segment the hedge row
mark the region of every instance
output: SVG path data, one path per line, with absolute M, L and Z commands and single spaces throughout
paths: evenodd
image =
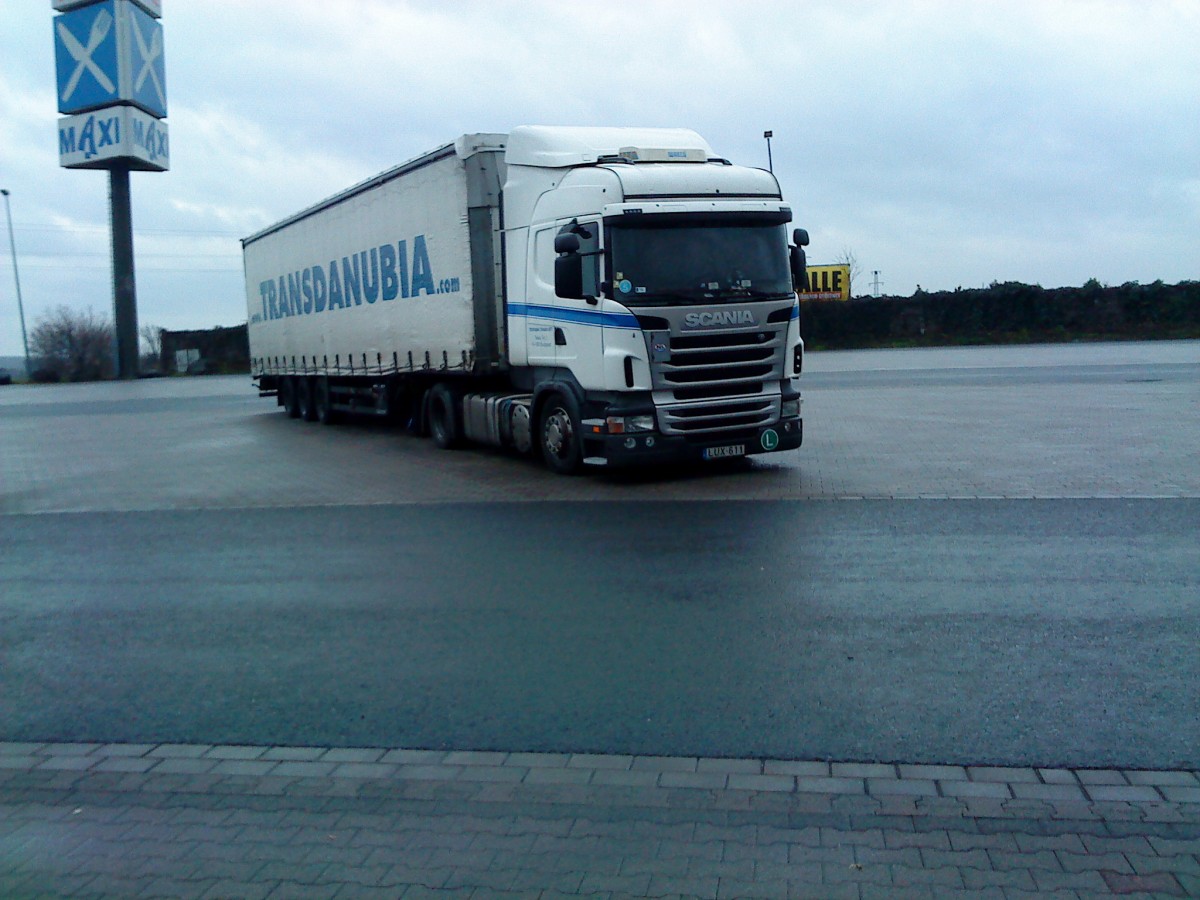
M 1132 282 L 1111 288 L 1091 280 L 1081 287 L 1047 289 L 1017 282 L 995 283 L 988 288 L 935 292 L 918 291 L 911 297 L 856 298 L 849 301 L 807 301 L 802 304 L 802 333 L 809 348 L 843 349 L 888 346 L 915 346 L 1085 340 L 1200 338 L 1200 282 L 1186 281 L 1171 286 L 1158 281 L 1148 285 Z

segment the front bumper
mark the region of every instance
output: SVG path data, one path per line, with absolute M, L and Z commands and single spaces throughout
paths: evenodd
M 585 462 L 598 461 L 610 468 L 684 461 L 701 461 L 773 453 L 799 448 L 803 439 L 803 418 L 784 419 L 774 425 L 743 434 L 699 442 L 679 436 L 648 432 L 599 436 L 588 441 L 590 446 L 585 453 Z

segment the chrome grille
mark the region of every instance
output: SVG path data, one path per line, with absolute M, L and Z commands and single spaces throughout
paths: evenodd
M 652 355 L 652 370 L 663 433 L 697 436 L 719 436 L 741 431 L 751 431 L 777 420 L 779 412 L 779 382 L 783 371 L 787 325 L 772 324 L 751 329 L 735 331 L 654 335 L 651 342 L 664 350 Z

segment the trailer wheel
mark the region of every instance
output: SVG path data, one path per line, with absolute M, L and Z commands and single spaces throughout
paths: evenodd
M 313 390 L 313 406 L 316 419 L 323 424 L 328 425 L 336 424 L 339 418 L 338 412 L 333 409 L 328 378 L 322 376 L 314 379 Z
M 281 379 L 280 392 L 283 399 L 283 405 L 289 418 L 298 418 L 300 415 L 297 393 L 296 378 L 288 376 Z
M 458 402 L 453 392 L 444 383 L 437 383 L 428 393 L 428 416 L 430 433 L 438 449 L 454 449 L 462 444 L 462 431 L 458 411 Z
M 315 405 L 313 378 L 301 377 L 297 379 L 296 398 L 299 418 L 307 422 L 312 422 L 317 420 Z
M 543 403 L 539 416 L 538 436 L 543 460 L 550 469 L 559 474 L 570 475 L 578 472 L 582 464 L 582 445 L 578 407 L 573 397 L 568 394 L 552 393 Z

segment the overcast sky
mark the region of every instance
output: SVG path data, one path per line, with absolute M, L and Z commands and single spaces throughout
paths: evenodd
M 1200 4 L 1199 0 L 940 2 L 613 0 L 605 3 L 388 0 L 165 0 L 163 16 L 172 171 L 132 175 L 139 321 L 176 329 L 236 324 L 246 319 L 238 239 L 337 190 L 470 131 L 506 131 L 517 124 L 673 125 L 699 130 L 718 153 L 742 164 L 767 166 L 764 130 L 772 128 L 774 165 L 797 221 L 811 232 L 810 263 L 832 262 L 851 251 L 863 271 L 854 293 L 869 293 L 872 270 L 878 270 L 885 294 L 975 286 L 1011 279 L 1050 286 L 1200 278 Z M 0 20 L 0 187 L 9 188 L 27 324 L 60 303 L 112 315 L 106 173 L 59 168 L 51 4 L 45 0 L 4 0 Z M 0 356 L 22 352 L 7 232 L 0 264 Z

